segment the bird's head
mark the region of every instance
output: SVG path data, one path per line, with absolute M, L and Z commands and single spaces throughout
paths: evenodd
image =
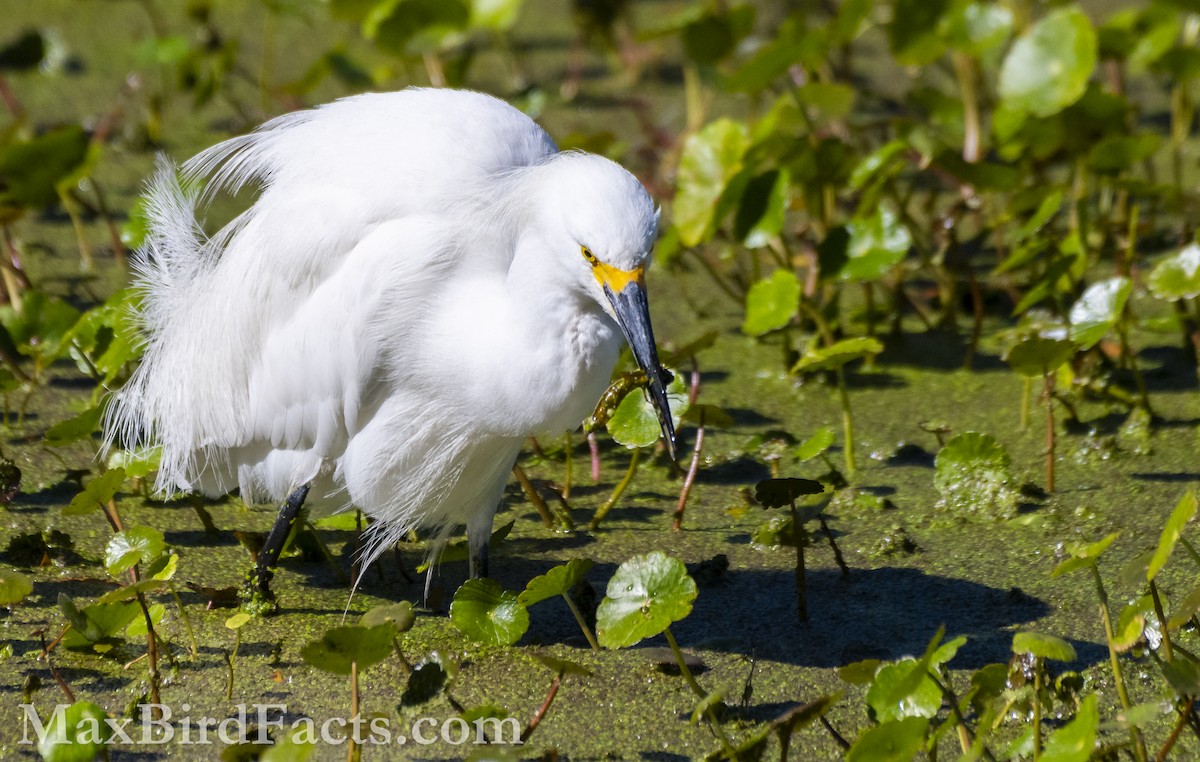
M 659 211 L 640 182 L 621 166 L 603 157 L 577 152 L 558 153 L 545 168 L 548 176 L 540 209 L 554 216 L 545 223 L 557 232 L 550 243 L 577 290 L 591 297 L 619 326 L 631 349 L 636 363 L 647 376 L 649 397 L 656 411 L 670 456 L 675 458 L 674 427 L 666 393 L 671 376 L 659 363 L 649 313 L 644 274 L 657 233 Z

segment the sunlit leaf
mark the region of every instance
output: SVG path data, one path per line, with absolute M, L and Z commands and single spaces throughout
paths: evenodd
M 869 217 L 857 219 L 848 226 L 850 237 L 846 252 L 847 258 L 837 275 L 844 280 L 863 281 L 879 280 L 905 257 L 912 245 L 912 238 L 907 228 L 887 204 L 882 204 Z
M 105 752 L 105 743 L 110 739 L 111 731 L 105 722 L 109 715 L 98 705 L 87 701 L 77 701 L 60 711 L 55 711 L 46 724 L 45 736 L 38 740 L 38 753 L 45 762 L 91 762 Z
M 518 601 L 526 607 L 555 596 L 566 595 L 582 580 L 594 563 L 589 559 L 572 559 L 565 564 L 554 567 L 545 573 L 534 578 L 528 582 L 525 589 L 518 595 Z
M 1015 514 L 1019 497 L 1016 484 L 1011 472 L 1011 461 L 1007 452 L 993 436 L 975 432 L 964 432 L 949 440 L 936 456 L 934 486 L 941 495 L 945 505 L 959 515 L 978 515 L 994 518 L 1008 518 Z
M 618 443 L 630 448 L 647 447 L 655 444 L 662 435 L 657 411 L 644 392 L 640 390 L 635 390 L 624 397 L 607 424 L 607 431 Z M 666 388 L 668 403 L 674 425 L 678 427 L 681 416 L 687 408 L 688 393 L 681 374 L 675 373 L 672 381 Z
M 752 285 L 746 296 L 746 312 L 742 327 L 743 332 L 751 336 L 760 336 L 788 325 L 798 311 L 801 294 L 801 286 L 794 272 L 778 268 L 771 276 Z
M 873 726 L 863 731 L 846 754 L 846 762 L 909 762 L 916 758 L 924 746 L 924 739 L 930 721 L 924 717 L 907 717 Z
M 21 601 L 33 591 L 33 581 L 27 576 L 15 570 L 7 568 L 0 568 L 0 606 L 13 606 Z
M 1000 76 L 999 90 L 1005 106 L 1040 117 L 1050 117 L 1075 102 L 1083 95 L 1097 60 L 1097 40 L 1090 21 L 1083 11 L 1072 6 L 1051 11 L 1036 23 L 1013 44 L 1003 63 Z
M 1071 662 L 1076 660 L 1076 651 L 1070 643 L 1058 637 L 1042 633 L 1027 631 L 1016 633 L 1013 638 L 1012 649 L 1015 654 L 1029 654 L 1039 658 L 1062 662 Z
M 827 347 L 811 347 L 792 368 L 792 372 L 798 374 L 836 370 L 851 362 L 879 353 L 883 350 L 883 346 L 877 339 L 870 337 L 857 337 L 839 341 Z
M 1086 568 L 1094 565 L 1102 554 L 1108 549 L 1120 534 L 1115 532 L 1098 541 L 1087 545 L 1067 547 L 1072 557 L 1059 563 L 1051 573 L 1051 577 L 1057 577 L 1082 568 Z
M 649 554 L 632 558 L 621 564 L 609 582 L 606 596 L 597 610 L 597 634 L 600 645 L 612 649 L 627 647 L 660 633 L 672 623 L 689 615 L 698 590 L 682 562 L 657 550 Z
M 1124 276 L 1118 276 L 1095 282 L 1088 287 L 1072 307 L 1069 316 L 1070 323 L 1069 336 L 1081 349 L 1090 348 L 1102 339 L 1117 323 L 1120 319 L 1132 289 L 1132 282 Z
M 885 722 L 906 717 L 934 717 L 942 704 L 942 692 L 934 681 L 924 674 L 924 667 L 915 659 L 910 658 L 891 664 L 884 665 L 875 676 L 866 695 L 866 700 L 878 721 Z M 915 687 L 897 691 L 903 681 L 910 681 L 914 669 L 921 670 L 921 677 L 915 681 Z
M 1166 564 L 1178 541 L 1184 528 L 1196 516 L 1198 504 L 1196 491 L 1193 489 L 1186 492 L 1181 498 L 1172 512 L 1165 525 L 1160 537 L 1159 543 L 1149 563 L 1146 573 L 1146 579 L 1151 582 Z
M 1082 699 L 1073 719 L 1050 735 L 1045 744 L 1040 759 L 1044 762 L 1086 762 L 1092 758 L 1099 726 L 1099 716 L 1096 694 L 1090 693 Z
M 780 233 L 783 227 L 789 192 L 789 173 L 785 170 L 771 170 L 754 177 L 749 181 L 741 195 L 734 221 L 734 235 L 749 248 L 759 248 L 765 246 Z
M 1171 301 L 1182 299 L 1193 299 L 1200 294 L 1200 244 L 1192 243 L 1185 247 L 1177 254 L 1161 261 L 1153 268 L 1148 280 L 1148 284 L 1153 294 L 1160 299 Z
M 99 404 L 91 407 L 72 417 L 57 423 L 46 431 L 44 437 L 46 444 L 55 447 L 63 446 L 90 437 L 99 431 L 101 422 L 104 412 L 104 404 Z
M 456 592 L 450 608 L 450 619 L 458 630 L 472 639 L 486 644 L 507 646 L 516 643 L 529 627 L 529 615 L 525 604 L 519 601 L 517 594 L 503 589 L 500 585 L 491 579 L 468 579 Z
M 129 529 L 116 533 L 109 542 L 106 548 L 105 559 L 105 567 L 111 575 L 116 576 L 128 570 L 138 563 L 153 561 L 161 555 L 165 548 L 165 543 L 161 532 L 149 526 L 136 526 Z
M 709 238 L 715 226 L 714 212 L 729 180 L 741 169 L 742 159 L 748 144 L 748 131 L 743 123 L 727 118 L 720 118 L 686 139 L 680 161 L 677 179 L 677 189 L 672 209 L 673 224 L 679 231 L 680 239 L 685 246 L 695 246 Z
M 827 450 L 833 443 L 835 439 L 835 433 L 832 427 L 826 426 L 816 431 L 793 451 L 793 457 L 802 462 L 818 456 Z

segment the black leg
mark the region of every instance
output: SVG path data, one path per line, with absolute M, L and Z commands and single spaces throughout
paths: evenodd
M 470 569 L 469 571 L 471 578 L 484 578 L 488 577 L 488 569 L 490 542 L 484 541 L 471 555 L 469 563 Z
M 280 510 L 264 544 L 257 557 L 254 569 L 248 581 L 248 591 L 252 598 L 257 598 L 265 602 L 273 601 L 274 597 L 270 590 L 270 583 L 274 575 L 274 570 L 285 543 L 300 515 L 300 510 L 309 491 L 309 485 L 302 485 L 289 494 Z

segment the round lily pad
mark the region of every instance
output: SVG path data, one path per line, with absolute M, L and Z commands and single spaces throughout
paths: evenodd
M 320 669 L 337 674 L 349 675 L 352 671 L 351 664 L 356 663 L 360 671 L 381 661 L 392 652 L 396 628 L 390 621 L 374 627 L 352 626 L 335 627 L 329 630 L 319 639 L 309 642 L 301 651 L 301 657 L 307 663 Z
M 488 579 L 472 579 L 466 581 L 455 594 L 450 610 L 451 621 L 458 629 L 473 640 L 493 645 L 511 645 L 517 642 L 529 627 L 529 616 L 525 605 L 520 602 L 517 595 L 504 589 L 495 581 Z
M 606 648 L 615 649 L 631 646 L 644 639 L 660 634 L 672 623 L 688 616 L 698 590 L 682 562 L 659 551 L 645 555 L 634 557 L 621 564 L 608 584 L 607 593 L 597 612 L 597 634 L 599 643 Z

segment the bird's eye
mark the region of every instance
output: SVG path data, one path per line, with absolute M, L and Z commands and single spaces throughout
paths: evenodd
M 598 265 L 599 261 L 587 246 L 581 246 L 582 255 L 589 264 L 594 267 Z

